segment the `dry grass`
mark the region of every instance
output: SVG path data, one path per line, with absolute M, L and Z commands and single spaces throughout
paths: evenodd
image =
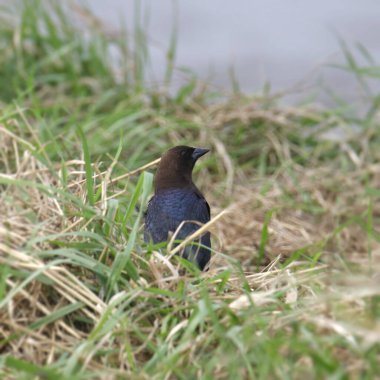
M 366 219 L 369 199 L 364 197 L 363 170 L 373 179 L 373 186 L 379 184 L 380 165 L 361 166 L 348 175 L 327 164 L 309 168 L 293 165 L 290 176 L 287 165 L 264 177 L 252 178 L 234 166 L 222 141 L 211 140 L 225 167 L 228 176 L 223 181 L 225 199 L 206 189 L 218 188 L 218 183 L 201 182 L 216 215 L 224 209 L 217 205 L 228 203 L 228 208 L 220 220 L 212 220 L 210 227 L 214 237 L 216 252 L 213 257 L 210 271 L 202 275 L 208 286 L 212 302 L 229 308 L 238 315 L 253 304 L 259 308 L 265 306 L 261 316 L 269 319 L 272 333 L 288 328 L 290 322 L 312 324 L 317 332 L 326 336 L 337 335 L 356 349 L 367 348 L 377 344 L 380 332 L 378 321 L 367 319 L 367 298 L 379 296 L 380 245 L 376 240 L 368 238 L 368 230 L 358 223 L 349 222 L 352 215 Z M 128 337 L 128 329 L 122 319 L 116 320 L 109 330 L 94 340 L 94 333 L 123 302 L 156 297 L 169 308 L 177 309 L 177 299 L 164 294 L 150 293 L 147 289 L 153 288 L 174 293 L 183 280 L 193 282 L 190 275 L 181 274 L 175 261 L 169 260 L 159 252 L 141 259 L 139 253 L 133 251 L 134 262 L 141 271 L 139 280 L 130 282 L 130 289 L 116 294 L 105 302 L 93 273 L 72 263 L 71 259 L 42 253 L 54 250 L 56 238 L 70 246 L 76 242 L 87 242 L 88 238 L 69 233 L 77 231 L 94 231 L 93 221 L 107 214 L 109 198 L 131 196 L 131 190 L 123 186 L 123 180 L 140 170 L 113 178 L 111 171 L 101 171 L 93 164 L 97 187 L 103 189 L 94 217 L 81 216 L 77 206 L 61 194 L 69 189 L 69 194 L 85 201 L 86 195 L 84 161 L 79 159 L 65 163 L 68 181 L 66 189 L 59 185 L 62 167 L 56 166 L 58 178 L 30 150 L 27 143 L 3 124 L 0 128 L 3 167 L 0 233 L 0 263 L 11 268 L 5 278 L 6 295 L 0 303 L 2 353 L 43 366 L 52 364 L 64 353 L 75 356 L 85 370 L 103 370 L 101 378 L 112 378 L 118 375 L 133 374 L 135 366 L 140 367 L 153 356 L 145 342 L 138 338 Z M 188 297 L 176 313 L 183 316 L 167 334 L 166 342 L 174 350 L 179 332 L 185 331 L 190 322 L 190 314 L 180 312 L 190 307 L 190 303 L 202 299 L 202 287 L 190 287 Z M 365 369 L 365 362 L 348 349 L 341 348 L 333 354 L 346 364 L 349 372 L 358 374 Z M 34 328 L 36 322 L 47 318 L 68 305 L 76 305 L 86 322 L 82 324 L 73 318 L 57 316 Z M 207 339 L 207 330 L 190 346 L 180 349 L 186 362 Z M 127 313 L 137 326 L 150 311 L 147 303 Z M 154 339 L 162 323 L 157 319 L 149 328 L 143 328 L 148 340 Z M 106 264 L 112 261 L 105 245 L 104 250 L 96 259 Z M 347 278 L 341 268 L 354 263 L 360 266 Z M 296 364 L 305 371 L 311 371 L 310 359 L 301 360 Z M 245 275 L 239 275 L 229 257 L 240 263 Z M 100 350 L 113 350 L 113 354 L 103 358 L 96 353 Z M 372 203 L 372 215 L 379 216 L 379 203 Z M 130 347 L 133 360 L 126 358 L 125 339 Z M 223 366 L 214 374 L 222 378 L 228 375 Z M 281 304 L 287 305 L 288 313 L 280 313 Z M 13 277 L 12 271 L 24 273 L 21 278 Z M 284 149 L 278 140 L 272 148 Z M 268 235 L 263 245 L 263 231 L 266 227 Z M 218 284 L 224 281 L 223 291 L 218 290 Z M 229 272 L 225 280 L 218 276 Z M 219 315 L 222 323 L 228 315 Z M 111 188 L 124 189 L 112 193 Z M 260 249 L 264 255 L 260 265 Z M 119 239 L 119 247 L 126 243 Z

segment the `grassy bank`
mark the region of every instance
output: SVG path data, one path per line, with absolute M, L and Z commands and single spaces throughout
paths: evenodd
M 144 86 L 147 52 L 144 35 L 138 22 L 130 35 L 110 33 L 83 9 L 69 10 L 43 2 L 17 2 L 2 11 L 0 27 L 0 192 L 0 377 L 5 378 L 87 379 L 164 379 L 297 378 L 372 379 L 380 374 L 380 229 L 379 98 L 367 92 L 366 111 L 359 113 L 343 103 L 329 109 L 279 106 L 277 97 L 236 95 L 226 98 L 190 81 L 173 94 Z M 196 182 L 208 198 L 214 218 L 210 225 L 214 252 L 209 272 L 200 273 L 176 256 L 168 258 L 165 249 L 145 245 L 142 240 L 142 216 L 151 192 L 152 174 L 162 151 L 179 143 L 211 147 L 212 151 L 196 168 Z M 357 65 L 354 57 L 346 50 L 347 67 L 361 83 L 378 72 Z M 167 85 L 171 76 L 172 55 L 168 54 Z

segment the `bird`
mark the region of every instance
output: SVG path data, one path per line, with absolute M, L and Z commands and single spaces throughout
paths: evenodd
M 145 216 L 144 240 L 146 243 L 151 242 L 155 244 L 167 241 L 170 235 L 184 222 L 176 236 L 175 240 L 183 240 L 199 229 L 201 225 L 207 223 L 210 219 L 210 207 L 202 193 L 196 186 L 192 179 L 192 173 L 194 166 L 198 159 L 208 153 L 209 149 L 186 146 L 174 146 L 162 155 L 154 180 L 154 195 L 149 201 Z M 182 253 L 182 257 L 195 264 L 200 270 L 204 270 L 211 257 L 211 247 L 210 232 L 205 232 L 198 240 L 194 240 L 195 244 L 187 245 Z

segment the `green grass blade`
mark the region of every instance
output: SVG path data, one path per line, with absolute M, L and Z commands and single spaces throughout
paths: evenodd
M 85 166 L 86 180 L 87 198 L 91 206 L 94 206 L 95 202 L 94 192 L 94 188 L 93 171 L 91 162 L 91 158 L 89 149 L 87 139 L 84 134 L 81 128 L 82 127 L 78 127 L 77 132 L 79 136 L 82 143 L 82 147 L 84 156 Z

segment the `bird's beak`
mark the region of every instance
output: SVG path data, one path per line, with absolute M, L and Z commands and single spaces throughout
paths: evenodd
M 199 148 L 195 148 L 192 154 L 192 159 L 193 157 L 194 161 L 201 157 L 202 156 L 209 152 L 209 149 Z

